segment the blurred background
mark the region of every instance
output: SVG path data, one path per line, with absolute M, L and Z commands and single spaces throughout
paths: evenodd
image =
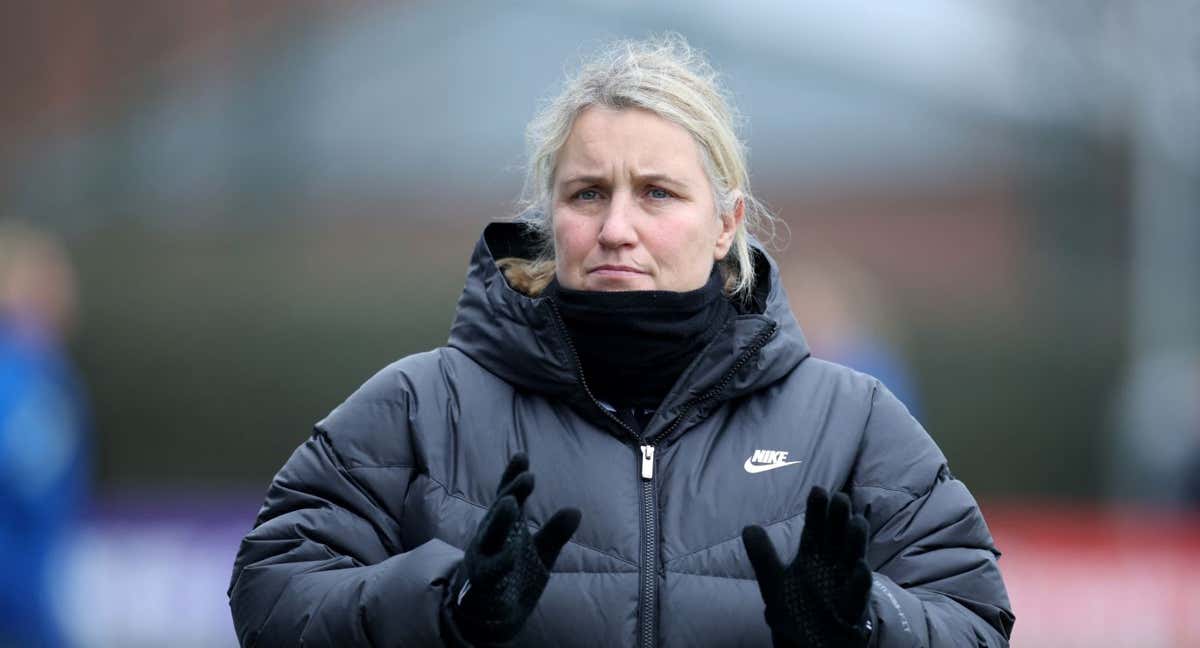
M 486 221 L 510 217 L 520 187 L 524 124 L 577 60 L 607 40 L 675 29 L 709 54 L 743 113 L 755 190 L 789 226 L 774 244 L 798 318 L 818 354 L 879 376 L 907 401 L 979 499 L 994 532 L 1017 617 L 1014 646 L 1200 646 L 1200 104 L 1200 2 L 1182 0 L 1149 3 L 919 0 L 905 3 L 751 0 L 732 3 L 589 1 L 344 3 L 270 0 L 183 2 L 61 0 L 0 7 L 0 511 L 0 626 L 11 644 L 234 646 L 225 592 L 234 555 L 274 473 L 327 412 L 390 360 L 444 343 L 472 247 Z

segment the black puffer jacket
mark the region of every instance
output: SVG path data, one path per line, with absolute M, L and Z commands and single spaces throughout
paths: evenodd
M 869 561 L 876 575 L 870 607 L 874 646 L 1004 646 L 1013 621 L 991 536 L 970 493 L 947 469 L 945 457 L 899 401 L 873 378 L 812 357 L 788 306 L 775 267 L 761 251 L 757 304 L 735 320 L 681 377 L 639 439 L 602 410 L 585 389 L 570 341 L 551 302 L 514 292 L 497 269 L 494 259 L 522 252 L 516 224 L 492 224 L 476 248 L 447 347 L 402 359 L 379 372 L 325 419 L 276 475 L 254 527 L 240 545 L 229 593 L 237 634 L 243 645 L 439 646 L 438 611 L 454 568 L 494 495 L 496 484 L 511 454 L 526 452 L 538 483 L 525 508 L 533 526 L 564 506 L 582 509 L 582 525 L 557 562 L 548 587 L 517 642 L 523 645 L 594 646 L 770 646 L 762 602 L 739 533 L 749 523 L 765 526 L 782 556 L 792 557 L 798 547 L 806 497 L 813 485 L 847 492 L 870 522 Z

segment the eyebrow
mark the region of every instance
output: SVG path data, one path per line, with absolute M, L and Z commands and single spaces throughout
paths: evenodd
M 686 183 L 670 175 L 662 173 L 651 173 L 636 175 L 634 179 L 642 183 L 660 183 L 673 185 L 679 187 L 685 187 Z M 596 184 L 603 184 L 608 182 L 608 178 L 604 176 L 583 174 L 568 177 L 559 182 L 560 185 L 566 185 L 575 183 Z

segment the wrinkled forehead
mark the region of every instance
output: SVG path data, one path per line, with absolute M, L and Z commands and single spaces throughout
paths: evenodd
M 682 183 L 708 183 L 700 149 L 691 133 L 683 127 L 649 110 L 641 108 L 617 109 L 599 106 L 590 106 L 579 113 L 557 157 L 552 182 L 559 183 L 580 176 L 609 179 L 614 182 L 620 179 L 642 176 L 666 176 Z

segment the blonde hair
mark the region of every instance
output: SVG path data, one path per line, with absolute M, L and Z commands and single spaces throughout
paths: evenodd
M 588 106 L 646 109 L 686 129 L 698 143 L 705 172 L 712 188 L 718 216 L 732 212 L 742 200 L 744 217 L 736 232 L 730 251 L 721 262 L 728 295 L 746 297 L 754 284 L 754 261 L 750 247 L 751 231 L 774 228 L 774 216 L 751 194 L 744 143 L 737 136 L 736 125 L 739 117 L 713 69 L 701 52 L 693 48 L 679 34 L 667 34 L 644 40 L 623 40 L 608 45 L 580 67 L 577 73 L 567 79 L 560 93 L 544 105 L 527 127 L 527 164 L 525 184 L 519 204 L 522 219 L 536 234 L 540 248 L 537 259 L 523 263 L 515 259 L 504 259 L 501 265 L 513 286 L 535 295 L 548 284 L 553 274 L 552 194 L 556 160 L 579 114 Z

